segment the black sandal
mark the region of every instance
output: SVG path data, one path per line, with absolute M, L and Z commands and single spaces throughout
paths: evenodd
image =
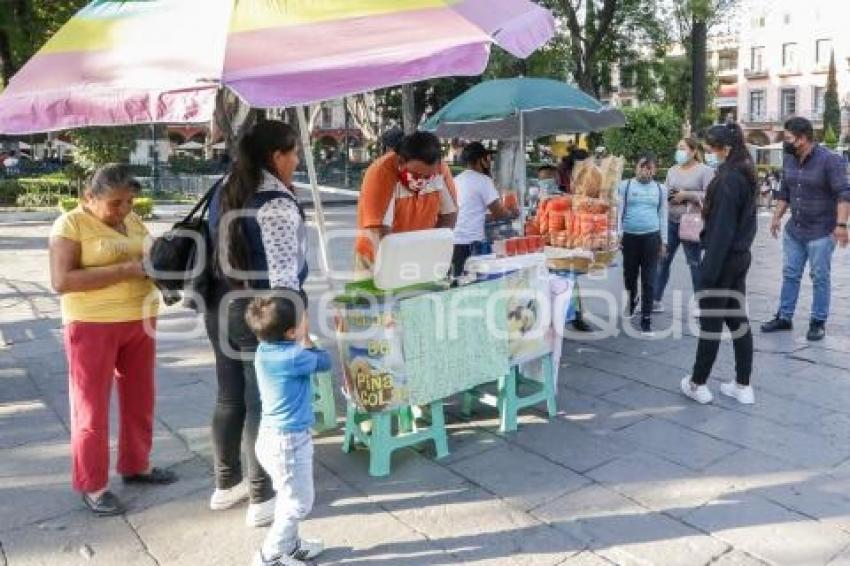
M 149 473 L 141 474 L 136 474 L 122 477 L 125 484 L 140 484 L 167 485 L 173 483 L 178 479 L 176 474 L 169 470 L 157 467 L 153 467 Z
M 125 507 L 117 497 L 109 491 L 104 491 L 97 499 L 93 499 L 88 493 L 82 493 L 82 499 L 85 505 L 98 517 L 106 517 L 120 515 L 125 512 Z

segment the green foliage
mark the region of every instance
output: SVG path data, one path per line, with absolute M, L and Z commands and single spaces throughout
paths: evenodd
M 635 108 L 625 108 L 626 124 L 624 128 L 607 130 L 604 135 L 604 144 L 610 153 L 623 156 L 632 164 L 642 152 L 651 151 L 657 155 L 662 165 L 669 165 L 676 145 L 681 136 L 682 130 L 682 116 L 671 107 L 656 105 L 648 105 Z
M 4 2 L 0 15 L 0 58 L 2 62 L 2 76 L 4 84 L 53 35 L 81 8 L 87 4 L 89 0 L 24 0 L 12 2 Z
M 133 212 L 141 218 L 146 219 L 152 217 L 154 201 L 150 198 L 144 197 L 136 197 L 133 202 Z M 66 197 L 58 199 L 56 206 L 63 212 L 68 212 L 77 207 L 79 203 L 79 199 L 75 197 Z
M 834 52 L 831 56 L 824 102 L 824 110 L 823 121 L 825 134 L 824 141 L 833 148 L 838 142 L 838 136 L 841 131 L 841 110 L 839 101 Z M 834 139 L 831 146 L 827 141 L 826 137 L 831 132 Z
M 833 149 L 837 146 L 839 140 L 838 136 L 830 124 L 826 129 L 824 133 L 823 142 L 828 148 Z
M 200 159 L 192 156 L 176 155 L 172 155 L 167 162 L 171 173 L 176 174 L 212 174 L 217 170 L 218 164 L 216 161 Z M 149 170 L 146 174 L 150 174 Z
M 126 162 L 130 153 L 136 147 L 136 140 L 144 136 L 143 128 L 138 126 L 127 126 L 123 127 L 100 127 L 72 130 L 70 134 L 73 143 L 77 148 L 75 160 L 86 169 L 93 169 L 104 164 L 118 162 Z
M 153 213 L 153 206 L 154 202 L 152 198 L 142 197 L 136 197 L 133 202 L 133 212 L 140 217 L 144 219 L 152 217 Z
M 0 180 L 0 205 L 15 205 L 19 196 L 25 192 L 25 188 L 15 179 L 9 179 L 5 180 Z
M 79 203 L 79 199 L 75 197 L 65 197 L 59 199 L 58 206 L 61 212 L 65 213 L 70 211 L 77 207 Z

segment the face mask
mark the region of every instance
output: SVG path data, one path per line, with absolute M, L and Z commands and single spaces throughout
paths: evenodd
M 689 163 L 691 159 L 687 152 L 687 151 L 679 149 L 675 153 L 675 161 L 679 166 Z
M 553 193 L 557 192 L 557 182 L 553 179 L 541 179 L 537 181 L 542 193 Z
M 712 152 L 708 152 L 705 157 L 705 163 L 710 167 L 716 169 L 722 164 L 723 160 L 717 156 L 718 155 Z
M 798 155 L 797 154 L 797 149 L 793 142 L 784 141 L 783 144 L 783 149 L 784 153 L 794 156 Z
M 400 179 L 402 184 L 409 189 L 415 192 L 423 191 L 435 178 L 435 175 L 427 178 L 415 177 L 407 169 L 403 169 L 400 174 Z

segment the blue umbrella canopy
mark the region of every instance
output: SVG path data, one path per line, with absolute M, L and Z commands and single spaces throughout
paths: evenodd
M 549 79 L 521 78 L 491 80 L 478 84 L 449 103 L 426 122 L 422 129 L 434 132 L 441 137 L 457 137 L 469 139 L 504 139 L 517 138 L 520 134 L 520 117 L 522 120 L 522 130 L 525 137 L 538 137 L 550 135 L 597 131 L 613 127 L 625 126 L 625 117 L 618 109 L 605 105 L 578 89 L 563 82 Z

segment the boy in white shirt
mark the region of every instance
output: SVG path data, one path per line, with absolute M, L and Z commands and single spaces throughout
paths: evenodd
M 492 152 L 488 150 L 479 142 L 473 142 L 466 145 L 461 155 L 461 160 L 467 169 L 455 178 L 458 203 L 458 214 L 454 232 L 454 251 L 452 261 L 452 276 L 459 277 L 463 272 L 465 262 L 470 256 L 479 254 L 481 249 L 486 242 L 485 233 L 485 222 L 489 213 L 492 220 L 510 219 L 517 217 L 517 211 L 507 209 L 502 203 L 491 176 Z

